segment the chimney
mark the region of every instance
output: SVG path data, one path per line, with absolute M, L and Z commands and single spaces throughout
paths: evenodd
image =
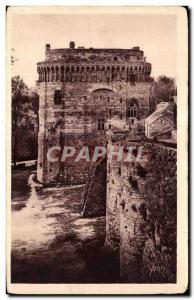
M 70 41 L 69 45 L 70 49 L 75 49 L 75 42 L 71 41 Z
M 46 49 L 45 47 L 46 51 L 50 51 L 50 47 L 51 49 L 50 44 L 46 44 Z

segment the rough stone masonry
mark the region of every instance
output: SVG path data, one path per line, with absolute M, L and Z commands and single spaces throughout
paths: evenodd
M 176 282 L 176 203 L 177 199 L 176 190 L 176 146 L 147 141 L 140 141 L 132 142 L 125 133 L 115 141 L 117 134 L 109 138 L 109 142 L 108 147 L 114 143 L 125 145 L 126 146 L 143 147 L 143 155 L 141 161 L 137 161 L 134 159 L 130 162 L 120 162 L 114 161 L 107 162 L 107 188 L 106 211 L 106 247 L 117 253 L 120 257 L 120 276 L 124 281 L 136 283 L 145 282 Z
M 106 240 L 105 245 L 109 250 L 117 253 L 120 257 L 120 275 L 122 281 L 131 282 L 176 282 L 176 224 L 176 146 L 149 141 L 144 138 L 144 121 L 150 114 L 150 82 L 151 64 L 146 61 L 143 51 L 136 47 L 129 49 L 97 49 L 80 47 L 76 48 L 74 42 L 70 42 L 70 47 L 63 49 L 52 49 L 47 43 L 45 54 L 45 61 L 38 63 L 40 105 L 39 106 L 39 127 L 37 176 L 39 181 L 45 184 L 68 183 L 87 183 L 81 202 L 84 216 L 94 216 L 106 213 Z M 96 146 L 104 146 L 108 148 L 115 144 L 128 145 L 143 146 L 146 153 L 142 162 L 119 162 L 115 160 L 110 161 L 103 159 L 94 164 L 84 161 L 75 164 L 73 159 L 66 162 L 51 162 L 47 160 L 46 155 L 49 148 L 58 145 L 62 150 L 65 145 L 79 149 L 83 146 L 88 146 L 92 149 Z
M 51 49 L 50 43 L 46 45 L 45 56 L 45 61 L 38 63 L 37 68 L 39 76 L 39 94 L 40 98 L 39 113 L 38 161 L 38 180 L 46 184 L 53 182 L 71 182 L 84 181 L 89 167 L 87 163 L 73 164 L 54 163 L 50 162 L 46 159 L 46 155 L 48 148 L 54 145 L 64 145 L 80 147 L 84 144 L 92 147 L 96 145 L 106 145 L 107 141 L 106 134 L 106 130 L 122 129 L 130 129 L 130 133 L 135 137 L 135 130 L 144 126 L 144 120 L 149 114 L 150 89 L 149 85 L 151 69 L 151 64 L 147 62 L 143 52 L 138 46 L 131 49 L 97 49 L 80 47 L 76 48 L 74 42 L 70 42 L 70 47 L 62 49 Z

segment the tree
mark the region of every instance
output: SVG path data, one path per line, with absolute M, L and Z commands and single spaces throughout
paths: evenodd
M 19 129 L 26 128 L 24 129 L 30 128 L 31 125 L 37 122 L 37 120 L 36 116 L 38 112 L 38 96 L 36 92 L 29 89 L 22 79 L 18 76 L 14 76 L 11 83 L 12 87 L 12 137 L 13 141 L 12 145 L 13 149 L 13 163 L 15 168 L 18 156 L 18 137 Z
M 173 101 L 173 98 L 176 94 L 176 89 L 175 80 L 172 78 L 165 76 L 159 76 L 155 83 L 154 87 L 154 91 L 153 91 L 155 99 L 157 100 L 157 104 L 158 103 L 162 101 L 166 102 Z

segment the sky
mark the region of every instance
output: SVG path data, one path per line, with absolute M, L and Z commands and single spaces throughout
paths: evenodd
M 75 41 L 76 47 L 79 46 L 98 48 L 131 48 L 134 46 L 139 46 L 143 50 L 148 62 L 152 63 L 152 71 L 151 76 L 156 77 L 163 75 L 172 77 L 176 77 L 176 50 L 177 46 L 176 29 L 176 15 L 170 14 L 167 15 L 163 14 L 137 14 L 133 15 L 123 14 L 68 14 L 14 14 L 12 19 L 11 36 L 11 43 L 10 48 L 14 48 L 14 56 L 18 59 L 12 67 L 12 75 L 20 75 L 26 84 L 30 87 L 34 86 L 37 79 L 37 62 L 44 61 L 45 49 L 45 44 L 50 43 L 52 48 L 69 48 L 69 41 Z

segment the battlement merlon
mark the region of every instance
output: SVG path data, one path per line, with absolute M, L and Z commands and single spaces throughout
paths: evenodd
M 37 71 L 39 75 L 39 82 L 50 81 L 83 81 L 87 78 L 92 81 L 98 81 L 100 80 L 109 82 L 121 80 L 128 81 L 147 82 L 150 80 L 151 68 L 151 63 L 147 62 L 143 51 L 141 51 L 139 47 L 134 47 L 130 49 L 119 49 L 87 48 L 81 47 L 75 48 L 75 43 L 70 41 L 70 47 L 62 49 L 51 49 L 50 44 L 46 44 L 45 53 L 45 61 L 39 62 L 37 65 Z M 83 76 L 82 80 L 80 76 Z
M 82 46 L 76 48 L 74 42 L 70 42 L 70 47 L 68 48 L 56 49 L 52 49 L 50 45 L 51 44 L 46 44 L 45 58 L 46 62 L 48 60 L 56 61 L 57 60 L 71 60 L 80 59 L 84 58 L 88 60 L 94 60 L 96 59 L 95 55 L 100 58 L 104 60 L 111 61 L 109 62 L 114 61 L 114 62 L 119 60 L 128 61 L 134 61 L 135 59 L 138 61 L 144 62 L 145 61 L 144 52 L 138 47 L 134 47 L 130 49 L 108 48 L 86 48 Z

